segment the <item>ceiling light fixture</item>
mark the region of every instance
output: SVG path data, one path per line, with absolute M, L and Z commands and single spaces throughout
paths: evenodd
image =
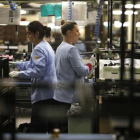
M 26 14 L 28 12 L 24 10 L 22 10 L 21 9 L 20 14 Z
M 126 3 L 125 8 L 133 8 L 133 4 L 127 4 Z
M 134 7 L 134 8 L 139 9 L 140 8 L 140 4 L 136 4 Z
M 136 27 L 140 27 L 140 22 L 137 22 L 136 25 Z
M 27 21 L 20 21 L 20 25 L 24 25 L 26 26 L 31 22 Z
M 115 10 L 114 12 L 113 10 L 113 15 L 121 15 L 122 13 L 123 12 L 119 10 Z

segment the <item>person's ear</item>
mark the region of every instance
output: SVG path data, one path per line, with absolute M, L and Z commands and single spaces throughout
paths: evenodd
M 71 30 L 69 30 L 67 31 L 68 35 L 71 35 Z
M 37 31 L 35 35 L 38 39 L 39 36 L 39 32 Z

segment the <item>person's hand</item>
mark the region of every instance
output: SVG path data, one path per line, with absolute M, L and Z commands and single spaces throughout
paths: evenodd
M 9 64 L 10 68 L 15 69 L 16 67 L 16 62 L 10 61 L 9 60 Z
M 12 77 L 18 77 L 18 73 L 20 72 L 17 71 L 13 71 L 9 73 L 9 76 Z
M 91 78 L 95 77 L 95 72 L 94 68 L 92 68 L 88 75 L 87 74 L 86 79 L 93 79 Z
M 87 63 L 86 66 L 88 66 L 89 70 L 89 73 L 92 69 L 92 64 L 91 63 Z

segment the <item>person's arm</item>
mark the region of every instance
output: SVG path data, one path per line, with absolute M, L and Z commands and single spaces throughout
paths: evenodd
M 29 61 L 25 61 L 27 62 L 16 62 L 16 66 L 19 70 L 24 71 L 22 70 L 27 70 Z
M 74 47 L 70 49 L 69 52 L 68 57 L 70 62 L 72 66 L 72 67 L 78 76 L 85 76 L 89 73 L 89 69 L 88 66 L 84 66 L 84 65 L 81 58 L 79 53 L 77 49 L 77 48 Z
M 14 70 L 16 66 L 19 70 L 27 70 L 29 61 L 25 61 L 27 62 L 9 62 L 10 64 L 10 68 L 11 66 Z M 9 73 L 9 76 L 12 77 L 18 77 L 19 71 L 13 71 Z
M 44 55 L 42 51 L 38 49 L 34 49 L 33 53 L 32 54 L 31 58 L 30 62 L 31 61 L 29 65 L 30 65 L 27 70 L 23 71 L 21 71 L 18 73 L 18 77 L 21 78 L 27 79 L 28 78 L 40 78 L 44 77 L 44 76 L 46 69 L 46 63 L 47 63 Z

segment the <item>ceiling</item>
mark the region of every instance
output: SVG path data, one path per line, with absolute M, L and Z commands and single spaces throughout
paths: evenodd
M 15 3 L 19 5 L 19 7 L 20 5 L 22 9 L 30 10 L 34 10 L 38 11 L 40 9 L 40 5 L 42 5 L 48 3 L 58 3 L 64 1 L 69 1 L 67 0 L 13 0 L 13 3 Z M 5 5 L 9 4 L 8 1 L 9 0 L 0 0 L 0 4 L 1 3 Z M 89 1 L 93 2 L 95 1 L 95 2 L 98 0 L 81 0 L 85 2 L 91 2 Z M 74 1 L 82 1 L 80 0 L 71 0 Z
M 13 0 L 14 2 L 19 3 L 46 3 L 51 2 L 52 3 L 56 2 L 69 1 L 67 0 Z M 85 1 L 89 2 L 87 1 L 92 1 L 92 2 L 97 0 L 71 0 L 74 1 L 83 1 L 87 2 Z M 0 0 L 0 2 L 5 2 L 9 0 L 7 0 Z
M 13 0 L 13 3 L 15 3 L 19 5 L 19 7 L 20 5 L 22 9 L 27 11 L 27 15 L 34 15 L 40 11 L 40 6 L 47 3 L 58 3 L 64 1 L 69 1 L 67 0 Z M 123 0 L 113 0 L 113 7 L 114 9 L 118 9 L 121 8 L 121 1 Z M 94 6 L 95 10 L 97 8 L 97 4 L 96 6 L 98 0 L 70 0 L 73 1 L 78 1 L 82 2 L 80 1 L 89 2 L 96 3 Z M 8 4 L 9 6 L 8 0 L 0 0 L 0 4 L 1 3 L 5 5 L 7 5 Z M 133 3 L 132 0 L 126 0 L 126 3 Z M 108 9 L 107 6 L 107 4 L 104 8 L 107 10 Z M 106 1 L 112 1 L 110 0 L 103 0 Z M 137 3 L 139 0 L 136 0 Z

